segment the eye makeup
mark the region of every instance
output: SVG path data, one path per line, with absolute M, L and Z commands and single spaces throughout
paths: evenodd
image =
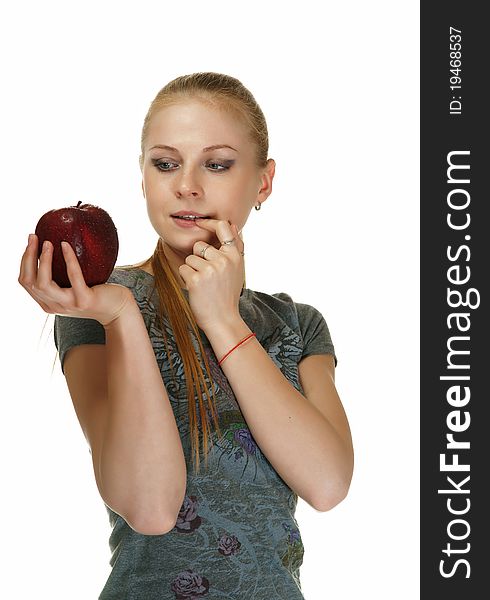
M 152 157 L 151 162 L 156 168 L 162 172 L 167 172 L 175 170 L 179 166 L 178 162 L 173 160 L 161 158 L 157 159 Z M 209 170 L 216 172 L 222 172 L 228 170 L 236 161 L 232 159 L 228 159 L 226 160 L 207 160 L 205 163 L 205 167 L 214 166 L 219 168 L 212 168 Z M 165 165 L 174 165 L 174 168 L 164 168 Z

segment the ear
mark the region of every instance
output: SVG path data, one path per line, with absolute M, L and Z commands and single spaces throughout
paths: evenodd
M 272 183 L 275 173 L 275 161 L 270 158 L 267 162 L 263 172 L 260 177 L 261 179 L 261 186 L 258 191 L 257 198 L 262 202 L 266 200 L 268 196 L 272 193 Z

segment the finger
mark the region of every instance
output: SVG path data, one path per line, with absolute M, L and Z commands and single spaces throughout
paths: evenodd
M 232 239 L 228 236 L 233 235 L 231 228 L 231 223 L 226 220 L 220 220 L 214 219 L 208 218 L 210 219 L 200 219 L 195 221 L 196 225 L 211 232 L 215 233 L 220 241 L 223 241 L 223 239 Z
M 187 256 L 185 260 L 185 264 L 189 266 L 196 272 L 201 272 L 205 270 L 210 268 L 210 264 L 213 258 L 210 253 L 211 249 L 213 250 L 215 254 L 214 258 L 226 260 L 222 253 L 218 250 L 210 246 L 206 253 L 205 258 L 199 257 L 193 254 Z
M 209 218 L 207 219 L 197 219 L 194 223 L 199 227 L 203 229 L 205 229 L 214 233 L 216 233 L 216 231 L 217 225 L 220 221 L 216 219 Z
M 205 219 L 201 220 L 197 220 L 195 224 L 209 231 L 213 231 L 220 242 L 221 245 L 220 250 L 226 253 L 235 251 L 232 248 L 237 248 L 240 252 L 243 251 L 243 243 L 239 238 L 236 228 L 233 230 L 229 221 L 212 219 Z M 223 244 L 224 241 L 234 240 L 234 243 Z
M 39 259 L 39 263 L 37 281 L 37 287 L 40 289 L 47 289 L 52 283 L 52 267 L 53 245 L 49 240 L 45 240 L 42 247 Z
M 200 227 L 214 233 L 221 246 L 223 241 L 233 239 L 234 235 L 232 230 L 230 221 L 211 219 L 204 219 L 202 220 L 197 220 L 196 224 Z
M 25 287 L 30 287 L 37 277 L 37 268 L 38 263 L 37 254 L 38 237 L 34 234 L 30 234 L 27 246 L 22 256 L 19 273 L 19 277 L 18 279 L 19 283 Z
M 184 263 L 178 267 L 179 273 L 185 284 L 185 289 L 188 289 L 188 284 L 190 280 L 190 277 L 196 272 L 193 268 L 188 265 Z
M 76 295 L 87 292 L 88 287 L 85 281 L 82 270 L 74 250 L 68 242 L 61 242 L 63 257 L 65 261 L 67 270 L 67 274 L 73 290 Z
M 208 261 L 214 257 L 215 258 L 220 256 L 219 250 L 210 244 L 201 240 L 195 243 L 193 247 L 193 255 L 202 259 L 205 261 Z
M 218 232 L 218 237 L 221 242 L 220 252 L 231 255 L 241 255 L 243 248 L 243 242 L 240 240 L 236 226 L 232 225 L 230 226 L 227 222 L 219 223 L 217 228 Z
M 217 236 L 220 241 L 221 245 L 220 251 L 221 250 L 226 252 L 231 250 L 236 247 L 237 242 L 235 232 L 232 228 L 230 221 L 220 221 L 217 223 L 216 230 Z M 231 241 L 234 243 L 229 243 Z

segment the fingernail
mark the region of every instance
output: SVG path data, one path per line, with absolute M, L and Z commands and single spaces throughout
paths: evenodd
M 34 235 L 30 234 L 28 236 L 28 245 L 27 243 L 28 247 L 31 243 L 33 238 L 33 236 Z
M 49 243 L 46 239 L 43 243 L 43 252 L 49 250 Z

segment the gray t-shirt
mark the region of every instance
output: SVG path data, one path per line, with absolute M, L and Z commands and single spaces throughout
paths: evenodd
M 202 459 L 198 476 L 192 473 L 186 388 L 182 363 L 168 321 L 164 321 L 176 377 L 173 381 L 163 336 L 157 327 L 155 319 L 158 302 L 153 276 L 138 268 L 127 270 L 115 268 L 108 281 L 130 288 L 142 313 L 178 426 L 188 467 L 186 494 L 175 527 L 165 535 L 148 536 L 135 532 L 122 517 L 106 506 L 112 531 L 109 539 L 111 572 L 98 600 L 287 600 L 304 600 L 301 590 L 299 569 L 302 563 L 304 550 L 295 512 L 298 498 L 278 474 L 255 442 L 231 388 L 204 333 L 200 332 L 212 374 L 222 436 L 219 440 L 213 430 L 213 445 L 208 456 L 208 468 Z M 309 305 L 294 302 L 287 293 L 266 294 L 245 288 L 239 300 L 239 312 L 276 365 L 296 389 L 303 393 L 299 380 L 297 364 L 302 358 L 311 354 L 333 354 L 337 361 L 326 321 L 318 310 Z M 75 345 L 105 343 L 105 330 L 96 320 L 65 317 L 56 315 L 54 333 L 62 370 L 66 351 Z

